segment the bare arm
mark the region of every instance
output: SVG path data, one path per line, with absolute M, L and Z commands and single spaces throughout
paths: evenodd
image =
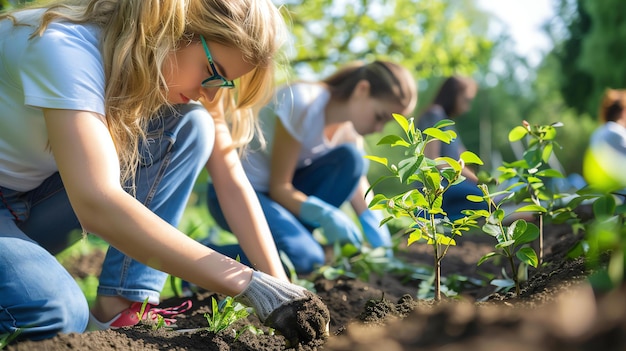
M 147 265 L 192 282 L 204 288 L 230 295 L 236 295 L 246 287 L 251 278 L 252 273 L 251 269 L 198 243 L 164 221 L 123 190 L 120 184 L 120 168 L 114 144 L 105 123 L 104 117 L 91 112 L 48 109 L 44 111 L 50 145 L 72 206 L 81 224 L 86 231 L 96 234 L 124 253 Z
M 273 147 L 271 152 L 270 181 L 270 188 L 269 192 L 272 199 L 276 201 L 295 215 L 298 216 L 303 202 L 307 200 L 307 195 L 301 192 L 294 187 L 292 182 L 296 167 L 298 155 L 301 148 L 301 144 L 289 134 L 282 124 L 277 119 Z
M 216 136 L 214 149 L 206 167 L 212 178 L 221 207 L 232 232 L 238 237 L 239 243 L 252 263 L 260 270 L 281 279 L 288 280 L 280 259 L 268 225 L 257 197 L 243 169 L 237 152 L 232 146 L 232 139 L 225 121 L 221 118 L 215 118 Z

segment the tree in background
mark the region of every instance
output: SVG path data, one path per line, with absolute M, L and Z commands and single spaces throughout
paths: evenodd
M 623 59 L 626 55 L 626 2 L 622 0 L 604 0 L 600 1 L 576 0 L 561 0 L 560 7 L 560 16 L 567 26 L 567 37 L 556 52 L 561 65 L 561 90 L 564 100 L 579 113 L 587 113 L 593 116 L 597 115 L 597 108 L 601 95 L 607 87 L 616 88 L 626 88 L 626 63 Z
M 477 9 L 472 1 L 449 2 L 441 0 L 322 0 L 316 1 L 292 0 L 285 3 L 287 21 L 291 22 L 293 41 L 293 52 L 288 54 L 292 66 L 296 72 L 323 75 L 327 74 L 338 66 L 356 60 L 389 59 L 413 70 L 419 80 L 456 73 L 471 74 L 490 59 L 491 42 L 486 38 L 486 25 L 482 33 L 478 32 L 479 20 L 486 24 L 486 16 Z M 468 13 L 473 14 L 471 18 L 467 17 Z

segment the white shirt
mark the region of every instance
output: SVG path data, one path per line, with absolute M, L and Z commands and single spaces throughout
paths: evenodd
M 6 19 L 0 22 L 0 186 L 20 191 L 27 191 L 35 188 L 58 169 L 49 147 L 46 126 L 41 108 L 81 110 L 95 112 L 104 115 L 104 68 L 99 46 L 99 28 L 89 25 L 80 25 L 62 22 L 51 23 L 41 37 L 27 39 L 35 30 L 35 26 L 13 26 L 10 20 Z M 43 10 L 29 10 L 15 13 L 18 20 L 36 25 Z
M 267 144 L 263 150 L 257 137 L 254 138 L 242 160 L 243 167 L 254 189 L 266 193 L 269 189 L 271 151 L 273 146 L 275 122 L 278 117 L 289 134 L 301 144 L 301 148 L 297 163 L 297 169 L 310 165 L 314 160 L 328 152 L 334 146 L 324 138 L 325 116 L 324 110 L 330 98 L 330 93 L 324 86 L 314 83 L 298 83 L 278 89 L 273 101 L 262 109 L 259 114 L 259 121 L 262 132 Z

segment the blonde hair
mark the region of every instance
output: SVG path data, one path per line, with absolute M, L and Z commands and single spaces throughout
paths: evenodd
M 383 61 L 375 61 L 370 63 L 356 62 L 346 65 L 336 72 L 322 81 L 325 84 L 329 87 L 332 98 L 341 101 L 345 101 L 349 99 L 358 82 L 362 80 L 367 80 L 370 84 L 370 96 L 379 99 L 387 99 L 404 107 L 403 113 L 408 113 L 413 111 L 417 102 L 418 93 L 415 79 L 407 69 L 400 65 L 391 62 Z
M 626 107 L 626 90 L 616 89 L 609 89 L 611 88 L 605 90 L 600 106 L 599 113 L 598 117 L 601 123 L 605 123 L 610 121 L 614 121 L 618 120 Z
M 86 0 L 82 1 L 70 0 L 45 6 L 47 10 L 33 36 L 42 35 L 50 22 L 57 20 L 96 25 L 102 29 L 101 50 L 103 55 L 106 85 L 105 92 L 105 112 L 109 130 L 115 143 L 122 168 L 121 182 L 133 181 L 139 160 L 139 145 L 145 138 L 145 129 L 148 121 L 162 106 L 167 105 L 167 88 L 162 68 L 168 54 L 187 44 L 194 36 L 201 35 L 208 40 L 241 50 L 245 60 L 255 66 L 253 70 L 240 78 L 236 88 L 230 92 L 222 88 L 215 99 L 224 99 L 225 112 L 228 117 L 236 147 L 247 143 L 254 133 L 255 119 L 253 111 L 268 101 L 272 94 L 275 56 L 285 39 L 285 24 L 279 11 L 270 0 Z M 9 17 L 17 24 L 14 17 L 9 14 L 2 17 Z

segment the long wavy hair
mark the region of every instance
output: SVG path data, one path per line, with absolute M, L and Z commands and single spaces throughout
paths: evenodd
M 168 54 L 189 43 L 189 39 L 202 34 L 208 40 L 241 50 L 245 60 L 255 66 L 253 70 L 240 78 L 236 88 L 232 90 L 221 89 L 216 98 L 223 100 L 235 148 L 245 144 L 252 138 L 256 124 L 254 111 L 268 101 L 272 94 L 275 58 L 286 37 L 285 23 L 278 8 L 269 0 L 67 0 L 40 6 L 47 9 L 32 37 L 43 35 L 48 25 L 53 21 L 68 21 L 74 23 L 94 24 L 102 28 L 101 51 L 103 56 L 106 86 L 105 91 L 105 117 L 120 160 L 122 182 L 134 181 L 139 158 L 139 146 L 144 139 L 147 122 L 167 103 L 167 88 L 162 68 Z M 15 25 L 20 25 L 10 12 L 0 18 L 11 18 Z

